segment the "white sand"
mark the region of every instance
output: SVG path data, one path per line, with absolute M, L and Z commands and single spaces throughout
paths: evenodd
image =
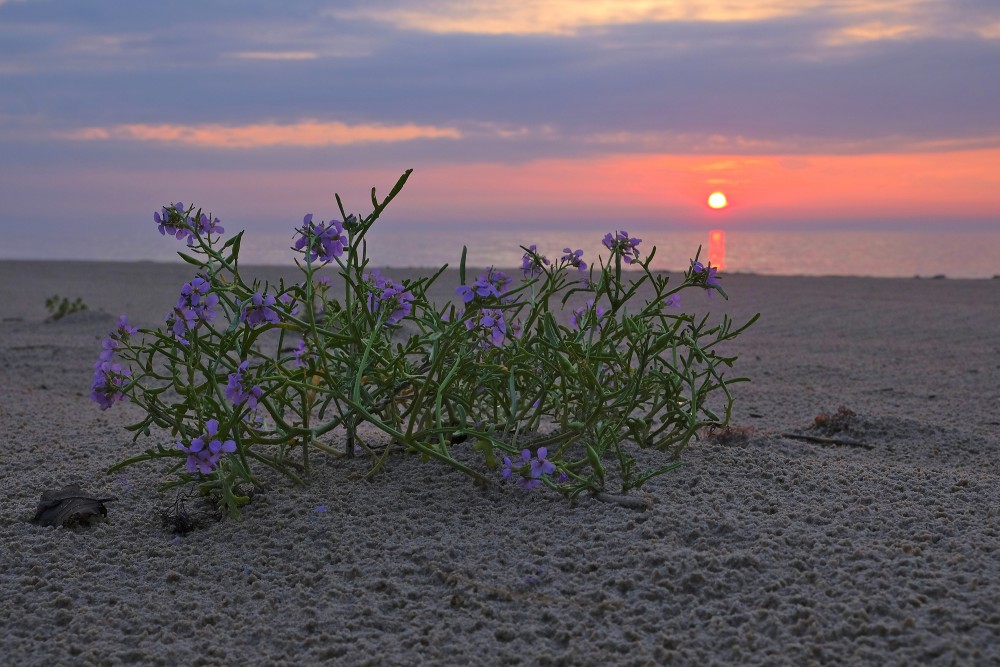
M 107 466 L 142 449 L 122 427 L 138 414 L 130 404 L 103 413 L 88 398 L 91 370 L 103 337 L 123 312 L 140 325 L 158 324 L 191 271 L 184 265 L 0 262 L 0 629 L 0 663 L 7 665 L 426 664 L 622 665 L 999 664 L 1000 656 L 1000 281 L 725 277 L 732 302 L 687 299 L 688 308 L 726 308 L 739 319 L 761 310 L 763 319 L 730 350 L 742 355 L 737 370 L 755 382 L 736 386 L 735 426 L 756 429 L 747 443 L 694 442 L 682 469 L 655 479 L 639 492 L 653 504 L 645 513 L 585 498 L 572 505 L 560 497 L 499 484 L 487 491 L 439 465 L 397 456 L 375 483 L 356 480 L 367 463 L 320 457 L 311 485 L 303 490 L 278 479 L 246 508 L 243 522 L 223 521 L 178 539 L 161 527 L 158 512 L 174 499 L 156 492 L 161 463 L 141 465 L 107 477 Z M 84 528 L 42 528 L 28 522 L 42 491 L 76 481 L 95 493 L 115 495 L 106 520 Z M 857 413 L 848 436 L 874 446 L 871 450 L 795 441 L 779 434 L 807 432 L 815 416 L 844 406 Z M 45 323 L 44 298 L 53 294 L 83 298 L 92 311 Z

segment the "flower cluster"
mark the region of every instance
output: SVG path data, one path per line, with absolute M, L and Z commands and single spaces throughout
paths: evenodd
M 236 451 L 236 442 L 231 439 L 223 440 L 217 437 L 219 426 L 218 420 L 211 419 L 206 422 L 206 434 L 191 440 L 190 445 L 186 446 L 181 442 L 177 441 L 177 447 L 188 454 L 186 465 L 187 470 L 192 473 L 197 472 L 204 475 L 210 474 L 217 468 L 221 453 L 231 453 Z
M 366 301 L 369 312 L 376 313 L 384 308 L 388 314 L 385 322 L 390 325 L 398 324 L 401 320 L 412 312 L 412 302 L 415 296 L 404 287 L 396 284 L 390 279 L 382 275 L 379 270 L 375 269 L 363 275 L 363 280 L 367 293 Z
M 583 250 L 579 249 L 574 251 L 568 247 L 563 250 L 564 254 L 561 260 L 565 265 L 576 267 L 579 273 L 584 273 L 587 271 L 588 265 L 582 260 Z
M 122 368 L 120 364 L 111 362 L 115 353 L 128 342 L 129 337 L 137 333 L 137 328 L 130 326 L 125 316 L 120 316 L 117 328 L 102 340 L 102 350 L 97 361 L 93 366 L 95 370 L 92 380 L 91 393 L 91 399 L 99 404 L 102 411 L 110 408 L 115 402 L 128 399 L 122 391 L 131 377 L 131 370 Z
M 303 226 L 296 230 L 299 236 L 294 245 L 294 249 L 306 252 L 309 256 L 310 261 L 330 262 L 335 258 L 341 256 L 348 244 L 348 239 L 343 234 L 343 226 L 339 221 L 333 220 L 316 225 L 312 220 L 313 214 L 306 214 L 303 219 Z
M 719 286 L 717 271 L 717 267 L 707 266 L 707 267 L 700 262 L 694 261 L 692 265 L 691 273 L 701 278 L 706 289 L 711 289 Z
M 186 331 L 192 331 L 201 325 L 212 322 L 217 314 L 215 309 L 219 302 L 219 296 L 212 292 L 210 283 L 203 277 L 199 276 L 182 286 L 180 296 L 174 309 L 167 317 L 167 322 L 176 338 L 183 344 L 188 343 L 184 337 Z
M 415 297 L 412 293 L 401 286 L 393 285 L 390 280 L 387 285 L 381 296 L 381 304 L 385 307 L 389 314 L 386 320 L 387 324 L 396 324 L 412 312 L 412 301 Z
M 522 450 L 521 455 L 522 461 L 516 466 L 509 457 L 504 457 L 504 469 L 502 473 L 503 478 L 508 479 L 518 473 L 517 484 L 525 489 L 532 489 L 541 485 L 543 475 L 550 475 L 556 471 L 556 465 L 547 459 L 548 452 L 546 447 L 540 447 L 534 457 L 529 449 Z
M 99 361 L 110 361 L 114 355 L 115 351 L 119 349 L 128 341 L 129 337 L 137 333 L 138 329 L 129 325 L 125 315 L 119 317 L 118 327 L 102 340 L 102 351 L 99 356 Z
M 92 380 L 91 399 L 99 404 L 101 410 L 106 410 L 114 405 L 117 401 L 128 400 L 123 392 L 131 376 L 131 370 L 122 368 L 120 364 L 100 360 L 94 364 L 95 371 Z
M 480 274 L 472 285 L 462 285 L 455 289 L 455 293 L 463 298 L 464 303 L 468 304 L 474 300 L 477 296 L 481 298 L 501 297 L 513 280 L 505 274 L 491 267 L 486 274 Z
M 485 308 L 465 320 L 466 328 L 482 336 L 480 345 L 485 346 L 491 344 L 496 347 L 500 347 L 503 343 L 508 331 L 507 324 L 502 310 Z
M 192 215 L 193 207 L 185 208 L 183 202 L 178 202 L 169 206 L 162 207 L 161 212 L 154 212 L 154 220 L 157 224 L 159 233 L 164 236 L 169 235 L 179 240 L 186 240 L 189 246 L 194 245 L 197 236 L 207 236 L 224 233 L 224 228 L 219 224 L 220 220 L 205 214 L 199 211 L 196 218 Z
M 190 209 L 185 209 L 183 202 L 178 202 L 168 207 L 162 207 L 162 214 L 154 211 L 154 221 L 158 226 L 158 230 L 161 235 L 170 235 L 179 240 L 187 240 L 190 246 L 193 242 L 193 230 L 191 224 Z
M 637 246 L 641 243 L 641 239 L 629 237 L 628 233 L 624 231 L 618 231 L 614 237 L 611 233 L 607 233 L 603 240 L 603 245 L 616 254 L 620 255 L 625 263 L 630 264 L 636 262 L 639 258 L 639 253 Z
M 225 232 L 224 228 L 219 224 L 220 220 L 203 213 L 199 216 L 197 233 L 206 236 L 213 234 L 221 235 Z
M 256 409 L 258 402 L 262 395 L 262 389 L 258 386 L 254 386 L 249 389 L 245 388 L 243 382 L 243 375 L 247 370 L 249 366 L 249 360 L 245 360 L 239 365 L 236 372 L 228 375 L 228 383 L 225 394 L 228 399 L 231 400 L 234 406 L 238 406 L 245 403 L 250 410 Z
M 281 320 L 278 314 L 273 308 L 276 304 L 276 300 L 273 294 L 264 295 L 259 292 L 254 292 L 250 300 L 242 305 L 240 320 L 251 327 L 266 323 L 276 324 Z
M 522 271 L 526 279 L 534 278 L 540 274 L 544 266 L 550 265 L 550 260 L 537 252 L 537 246 L 533 244 L 528 247 L 522 259 Z

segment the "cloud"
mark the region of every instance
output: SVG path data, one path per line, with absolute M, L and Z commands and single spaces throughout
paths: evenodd
M 601 26 L 670 21 L 752 21 L 794 14 L 819 3 L 805 0 L 744 0 L 677 2 L 650 0 L 525 0 L 514 3 L 504 0 L 440 0 L 415 6 L 409 2 L 395 6 L 371 6 L 350 10 L 329 10 L 332 15 L 354 19 L 365 19 L 389 24 L 399 29 L 439 33 L 575 35 L 584 30 Z
M 932 139 L 896 134 L 865 139 L 853 138 L 828 138 L 820 136 L 787 136 L 771 139 L 736 134 L 678 133 L 666 131 L 634 132 L 621 131 L 590 134 L 579 139 L 583 143 L 637 154 L 656 153 L 679 155 L 705 155 L 736 154 L 752 156 L 781 154 L 850 155 L 925 153 L 991 149 L 1000 148 L 1000 134 L 987 134 L 964 137 L 945 137 Z
M 880 22 L 867 23 L 850 25 L 835 31 L 826 38 L 825 43 L 831 46 L 836 46 L 885 40 L 903 39 L 916 36 L 924 32 L 919 26 L 911 24 L 888 24 Z
M 519 0 L 516 4 L 505 0 L 432 0 L 420 3 L 391 1 L 370 2 L 358 8 L 326 10 L 327 15 L 350 20 L 365 20 L 389 25 L 397 29 L 441 34 L 456 33 L 487 35 L 544 35 L 573 36 L 619 25 L 669 23 L 750 23 L 811 16 L 833 17 L 839 24 L 840 40 L 872 38 L 887 35 L 898 37 L 902 28 L 907 32 L 939 34 L 962 23 L 967 30 L 981 30 L 980 25 L 964 9 L 952 9 L 946 4 L 924 0 L 840 0 L 834 4 L 826 0 L 566 0 Z
M 230 57 L 239 59 L 256 60 L 299 61 L 297 60 L 312 60 L 318 58 L 319 54 L 313 51 L 244 51 L 231 53 Z
M 108 127 L 87 127 L 57 134 L 60 138 L 82 141 L 110 140 L 151 142 L 212 148 L 235 149 L 283 146 L 312 147 L 365 143 L 402 142 L 420 139 L 458 139 L 462 134 L 455 128 L 409 124 L 395 125 L 382 125 L 366 124 L 350 125 L 336 121 L 324 122 L 309 120 L 291 124 L 258 124 L 239 126 L 227 126 L 218 124 L 196 125 L 152 124 L 125 124 Z

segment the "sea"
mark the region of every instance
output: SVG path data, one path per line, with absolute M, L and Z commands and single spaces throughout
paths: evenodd
M 700 231 L 635 232 L 643 258 L 655 246 L 652 268 L 665 271 L 684 271 L 695 258 L 729 272 L 795 276 L 943 277 L 954 278 L 991 278 L 1000 275 L 1000 233 L 811 231 L 795 232 L 735 231 L 711 229 Z M 458 266 L 465 246 L 467 267 L 520 267 L 525 247 L 535 245 L 540 253 L 555 261 L 567 250 L 584 250 L 583 260 L 592 263 L 609 255 L 602 243 L 603 234 L 541 230 L 470 230 L 461 234 L 408 230 L 380 230 L 374 227 L 368 234 L 367 253 L 373 265 L 386 268 Z M 289 264 L 292 258 L 287 234 L 251 236 L 248 232 L 242 255 L 243 262 L 270 265 Z
M 728 272 L 793 276 L 935 277 L 987 279 L 1000 276 L 1000 232 L 910 231 L 755 231 L 712 229 L 638 229 L 628 230 L 643 241 L 638 246 L 644 258 L 655 247 L 652 269 L 664 271 L 684 271 L 695 258 Z M 584 251 L 583 260 L 591 264 L 609 255 L 601 243 L 605 230 L 554 229 L 549 227 L 487 228 L 465 228 L 460 232 L 413 226 L 376 226 L 368 233 L 367 253 L 373 266 L 384 268 L 438 268 L 445 264 L 458 267 L 465 246 L 467 266 L 478 269 L 490 266 L 507 269 L 520 267 L 525 246 L 535 245 L 540 253 L 554 260 L 562 256 L 565 249 Z M 100 237 L 96 241 L 81 237 L 75 241 L 47 247 L 48 256 L 40 256 L 25 246 L 21 252 L 16 243 L 0 248 L 0 259 L 55 259 L 141 261 L 180 261 L 176 254 L 184 245 L 144 227 L 132 236 Z M 242 264 L 292 266 L 295 254 L 290 248 L 294 236 L 289 232 L 250 230 L 244 236 L 241 252 Z

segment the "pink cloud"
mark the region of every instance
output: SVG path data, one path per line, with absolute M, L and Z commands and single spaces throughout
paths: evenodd
M 310 147 L 361 143 L 410 141 L 418 139 L 458 139 L 462 134 L 455 128 L 411 124 L 393 125 L 361 124 L 351 125 L 336 121 L 326 122 L 308 120 L 292 124 L 276 124 L 270 123 L 235 126 L 216 124 L 194 125 L 166 124 L 125 124 L 107 127 L 90 127 L 59 134 L 60 138 L 83 141 L 108 140 L 154 142 L 226 149 L 284 146 Z

